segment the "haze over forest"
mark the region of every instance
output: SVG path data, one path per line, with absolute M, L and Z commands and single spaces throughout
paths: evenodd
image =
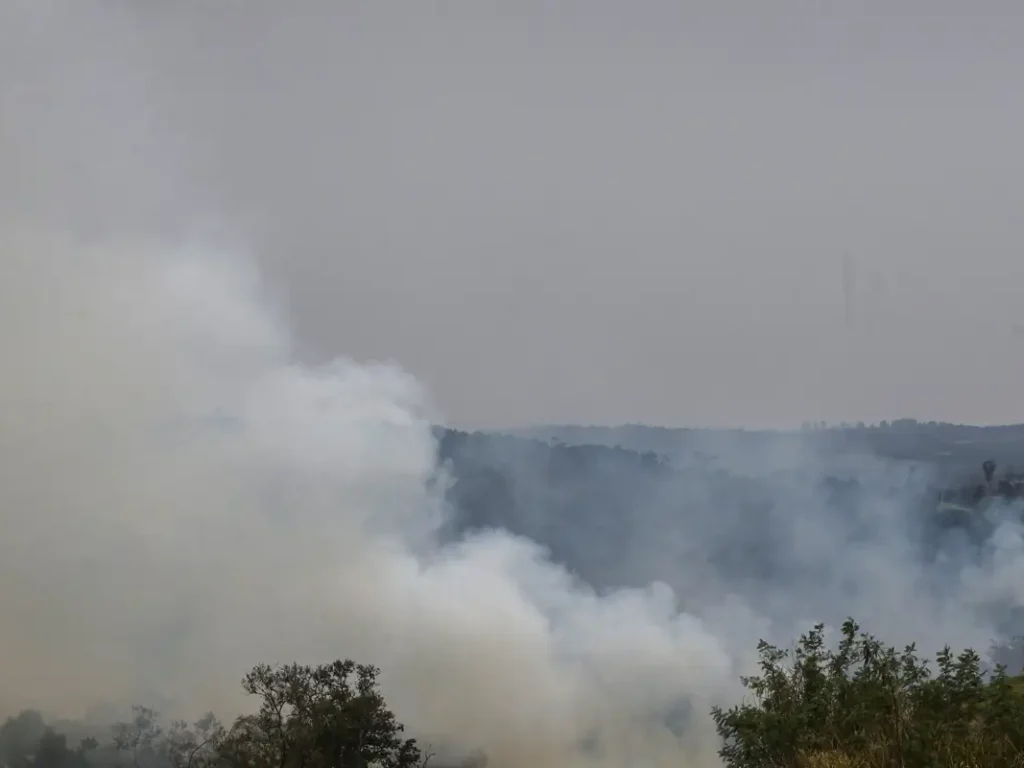
M 885 10 L 847 6 L 826 13 L 796 0 L 743 10 L 645 0 L 495 9 L 465 5 L 95 0 L 11 0 L 0 12 L 0 768 L 423 768 L 487 768 L 1011 766 L 1024 760 L 1024 419 L 1020 315 L 1024 110 L 1017 96 L 1024 11 L 993 0 L 970 16 L 950 0 Z

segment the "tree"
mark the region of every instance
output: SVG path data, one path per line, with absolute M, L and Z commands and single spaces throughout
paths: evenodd
M 1017 635 L 1002 643 L 997 644 L 993 643 L 990 648 L 989 654 L 994 664 L 1004 666 L 1010 674 L 1015 675 L 1024 673 L 1024 636 Z
M 47 729 L 41 714 L 34 710 L 24 710 L 16 716 L 8 718 L 0 728 L 0 764 L 10 768 L 25 768 L 30 765 L 40 740 Z
M 67 746 L 67 737 L 63 734 L 59 734 L 51 728 L 47 728 L 38 743 L 32 764 L 34 768 L 88 768 L 89 764 L 86 754 L 97 746 L 94 739 L 85 739 L 74 751 Z
M 200 768 L 200 766 L 211 766 L 220 761 L 219 751 L 226 735 L 225 730 L 218 719 L 212 713 L 208 713 L 190 726 L 183 720 L 175 721 L 168 732 L 163 752 L 172 768 Z
M 150 768 L 160 763 L 164 744 L 161 738 L 163 730 L 159 724 L 157 712 L 150 708 L 136 705 L 133 709 L 134 717 L 131 722 L 120 722 L 113 727 L 113 743 L 116 749 L 128 755 L 134 768 Z
M 219 758 L 239 768 L 411 768 L 425 765 L 430 756 L 424 756 L 413 739 L 402 739 L 403 727 L 387 707 L 377 687 L 378 668 L 345 660 L 315 667 L 294 664 L 272 668 L 267 665 L 258 665 L 243 680 L 244 691 L 261 699 L 259 711 L 255 715 L 239 717 L 219 746 Z
M 711 711 L 723 743 L 720 754 L 729 768 L 840 768 L 972 766 L 995 768 L 1024 765 L 1024 698 L 1019 681 L 1009 677 L 1000 666 L 987 681 L 982 674 L 979 654 L 969 649 L 956 656 L 947 648 L 937 654 L 933 668 L 909 646 L 899 651 L 860 631 L 856 623 L 849 619 L 842 628 L 842 637 L 835 651 L 825 647 L 823 624 L 802 637 L 792 654 L 762 641 L 759 645 L 761 675 L 742 680 L 755 699 L 727 710 L 716 708 Z

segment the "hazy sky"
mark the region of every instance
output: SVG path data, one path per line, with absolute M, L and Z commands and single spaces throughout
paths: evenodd
M 334 2 L 214 0 L 7 0 L 0 8 L 0 218 L 11 228 L 29 220 L 94 238 L 135 234 L 252 249 L 283 292 L 309 357 L 395 358 L 426 382 L 454 425 L 479 427 L 544 422 L 770 425 L 901 417 L 986 422 L 1024 421 L 1024 6 L 1018 2 L 683 2 Z M 843 255 L 851 260 L 852 326 L 844 320 Z

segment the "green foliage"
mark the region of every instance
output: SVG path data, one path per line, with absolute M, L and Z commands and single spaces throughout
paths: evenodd
M 727 710 L 716 708 L 711 712 L 723 742 L 720 754 L 729 768 L 768 768 L 830 766 L 899 766 L 903 768 L 937 768 L 941 766 L 1024 766 L 1024 695 L 1019 685 L 1000 666 L 987 682 L 982 675 L 980 656 L 970 649 L 956 656 L 947 648 L 937 654 L 933 670 L 912 645 L 898 651 L 865 634 L 852 619 L 844 623 L 838 648 L 826 648 L 823 624 L 801 637 L 792 654 L 762 641 L 759 645 L 761 675 L 742 680 L 754 699 Z
M 256 715 L 240 717 L 218 746 L 219 758 L 238 768 L 365 768 L 369 766 L 384 768 L 411 768 L 425 764 L 426 760 L 414 740 L 401 738 L 404 728 L 387 707 L 377 687 L 378 668 L 349 661 L 337 661 L 332 664 L 315 667 L 291 665 L 274 668 L 264 665 L 257 666 L 243 680 L 244 691 L 263 700 Z
M 899 650 L 884 645 L 850 619 L 845 622 L 837 646 L 827 646 L 823 624 L 802 636 L 792 652 L 759 642 L 760 674 L 742 680 L 752 696 L 730 709 L 714 708 L 711 713 L 722 741 L 720 753 L 726 768 L 1024 768 L 1024 678 L 1007 676 L 1004 665 L 986 676 L 979 655 L 970 649 L 955 656 L 947 646 L 929 663 L 912 645 Z M 0 725 L 0 768 L 423 768 L 429 760 L 387 707 L 378 687 L 379 669 L 345 660 L 319 666 L 257 666 L 242 680 L 243 691 L 259 699 L 255 714 L 241 716 L 227 729 L 210 713 L 191 725 L 179 720 L 164 729 L 155 710 L 135 706 L 132 720 L 114 725 L 111 742 L 101 747 L 92 737 L 70 747 L 66 736 L 47 726 L 38 712 L 26 711 Z
M 379 669 L 345 660 L 315 667 L 290 665 L 275 668 L 259 664 L 241 681 L 245 692 L 261 699 L 257 713 L 239 717 L 228 730 L 210 713 L 191 725 L 179 720 L 164 729 L 156 712 L 148 707 L 134 706 L 132 720 L 113 725 L 111 743 L 100 746 L 95 738 L 83 738 L 76 748 L 68 748 L 67 736 L 47 727 L 39 712 L 27 710 L 0 725 L 0 768 L 423 768 L 429 760 L 413 739 L 402 738 L 404 729 L 386 705 L 377 685 Z

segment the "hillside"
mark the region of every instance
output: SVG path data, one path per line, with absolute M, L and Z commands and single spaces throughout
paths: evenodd
M 707 463 L 758 452 L 766 448 L 810 451 L 819 456 L 836 460 L 849 455 L 870 454 L 884 460 L 925 464 L 935 468 L 945 483 L 954 484 L 972 476 L 983 461 L 994 458 L 1007 467 L 1019 470 L 1024 469 L 1024 425 L 974 426 L 903 419 L 872 426 L 837 426 L 793 431 L 692 429 L 640 425 L 602 426 L 550 425 L 503 431 L 517 436 L 576 445 L 590 444 L 621 447 L 637 451 L 653 451 L 679 464 Z
M 597 444 L 574 445 L 512 436 L 439 430 L 439 454 L 455 481 L 448 493 L 453 512 L 444 534 L 451 541 L 477 530 L 500 528 L 542 544 L 559 564 L 598 591 L 664 582 L 681 595 L 686 607 L 696 609 L 735 594 L 756 602 L 780 603 L 784 614 L 797 610 L 793 601 L 779 596 L 800 592 L 799 609 L 840 621 L 852 606 L 836 606 L 837 589 L 868 611 L 877 597 L 865 585 L 876 580 L 869 567 L 844 555 L 854 546 L 898 562 L 931 590 L 949 590 L 951 556 L 959 569 L 976 567 L 988 558 L 992 535 L 1004 519 L 1020 520 L 1020 509 L 1013 503 L 1024 490 L 1019 480 L 1008 481 L 1001 467 L 986 485 L 980 460 L 970 474 L 965 469 L 969 456 L 955 456 L 965 467 L 961 483 L 945 482 L 941 473 L 926 464 L 865 456 L 844 465 L 807 459 L 806 449 L 787 465 L 759 467 L 757 459 L 769 452 L 755 443 L 769 440 L 767 433 L 754 433 L 732 469 L 722 465 L 675 462 L 650 452 Z M 995 611 L 1007 631 L 1024 631 L 1015 613 Z M 779 454 L 778 443 L 764 443 Z

